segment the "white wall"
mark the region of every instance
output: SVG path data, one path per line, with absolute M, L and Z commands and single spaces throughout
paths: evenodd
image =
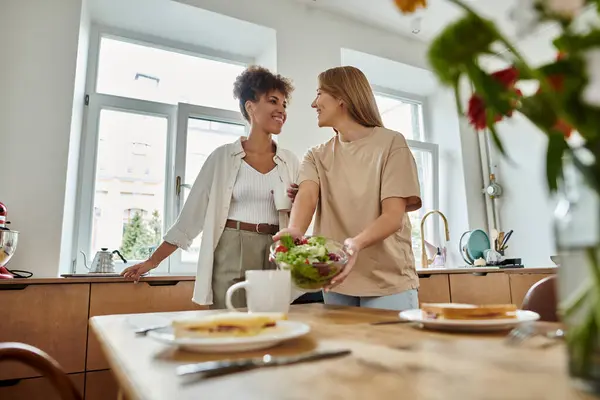
M 48 1 L 44 0 L 3 1 L 0 16 L 0 113 L 0 141 L 2 148 L 1 164 L 4 172 L 0 189 L 0 198 L 7 206 L 12 229 L 20 231 L 18 249 L 8 268 L 33 271 L 36 276 L 56 276 L 58 270 L 66 187 L 76 66 L 81 10 L 81 0 Z

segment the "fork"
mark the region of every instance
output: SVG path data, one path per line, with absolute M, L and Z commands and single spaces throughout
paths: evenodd
M 134 332 L 137 335 L 144 336 L 150 331 L 157 330 L 159 329 L 168 327 L 170 325 L 161 324 L 163 325 L 157 325 L 149 326 L 142 328 L 135 329 Z
M 531 338 L 535 336 L 540 336 L 544 337 L 548 339 L 556 340 L 556 344 L 561 339 L 565 338 L 565 333 L 563 329 L 558 329 L 551 331 L 541 332 L 537 331 L 534 327 L 530 325 L 525 326 L 517 327 L 511 330 L 511 331 L 506 338 L 506 342 L 508 345 L 515 346 L 519 345 L 526 340 Z

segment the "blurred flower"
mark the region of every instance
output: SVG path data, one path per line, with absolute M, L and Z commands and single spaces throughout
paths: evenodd
M 469 100 L 468 105 L 467 115 L 470 124 L 477 130 L 482 130 L 487 127 L 486 106 L 485 102 L 478 94 L 473 94 Z M 494 122 L 498 122 L 502 120 L 503 117 L 500 115 L 494 115 Z
M 561 17 L 572 19 L 576 16 L 582 11 L 585 4 L 585 0 L 543 0 L 544 5 L 548 11 Z
M 477 94 L 473 94 L 469 100 L 468 105 L 467 115 L 470 123 L 474 128 L 478 130 L 482 130 L 486 128 L 487 124 L 486 115 L 486 105 L 483 99 Z
M 469 100 L 467 114 L 470 123 L 475 129 L 480 130 L 485 129 L 487 125 L 486 111 L 486 104 L 482 97 L 476 93 L 471 96 Z M 518 97 L 522 97 L 522 92 L 518 89 L 514 88 L 519 76 L 519 72 L 516 68 L 512 66 L 508 68 L 494 72 L 490 76 L 503 85 L 507 89 L 513 90 Z M 494 116 L 493 122 L 498 122 L 502 120 L 503 116 L 498 114 Z M 514 101 L 511 105 L 515 109 L 518 105 L 518 101 Z M 506 116 L 511 117 L 513 113 L 512 109 L 506 113 Z
M 589 50 L 584 53 L 584 57 L 586 66 L 586 71 L 588 82 L 582 93 L 582 100 L 589 105 L 597 107 L 600 107 L 600 49 L 596 47 L 592 50 Z
M 562 120 L 558 120 L 555 124 L 552 129 L 553 129 L 563 134 L 565 138 L 569 138 L 573 132 L 574 131 L 573 127 L 564 121 Z
M 414 13 L 417 9 L 418 8 L 426 8 L 427 6 L 427 0 L 395 0 L 395 3 L 398 8 L 403 12 L 401 13 Z
M 511 67 L 501 70 L 495 72 L 491 74 L 493 78 L 503 84 L 506 88 L 510 88 L 514 87 L 514 86 L 517 81 L 519 76 L 519 72 L 516 68 L 511 66 Z

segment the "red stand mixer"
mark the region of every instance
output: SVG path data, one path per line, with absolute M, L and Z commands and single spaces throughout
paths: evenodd
M 9 229 L 5 226 L 10 223 L 7 219 L 7 209 L 5 205 L 0 202 L 0 279 L 13 279 L 14 277 L 19 275 L 13 273 L 5 267 L 5 266 L 14 254 L 17 246 L 18 236 L 18 232 Z

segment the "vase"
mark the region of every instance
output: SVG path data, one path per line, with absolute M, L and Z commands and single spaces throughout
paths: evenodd
M 568 367 L 570 375 L 577 387 L 600 396 L 600 256 L 600 198 L 597 192 L 588 185 L 582 175 L 568 159 L 564 161 L 564 178 L 559 193 L 559 199 L 555 212 L 555 233 L 560 265 L 558 269 L 558 294 L 561 319 L 566 328 Z

